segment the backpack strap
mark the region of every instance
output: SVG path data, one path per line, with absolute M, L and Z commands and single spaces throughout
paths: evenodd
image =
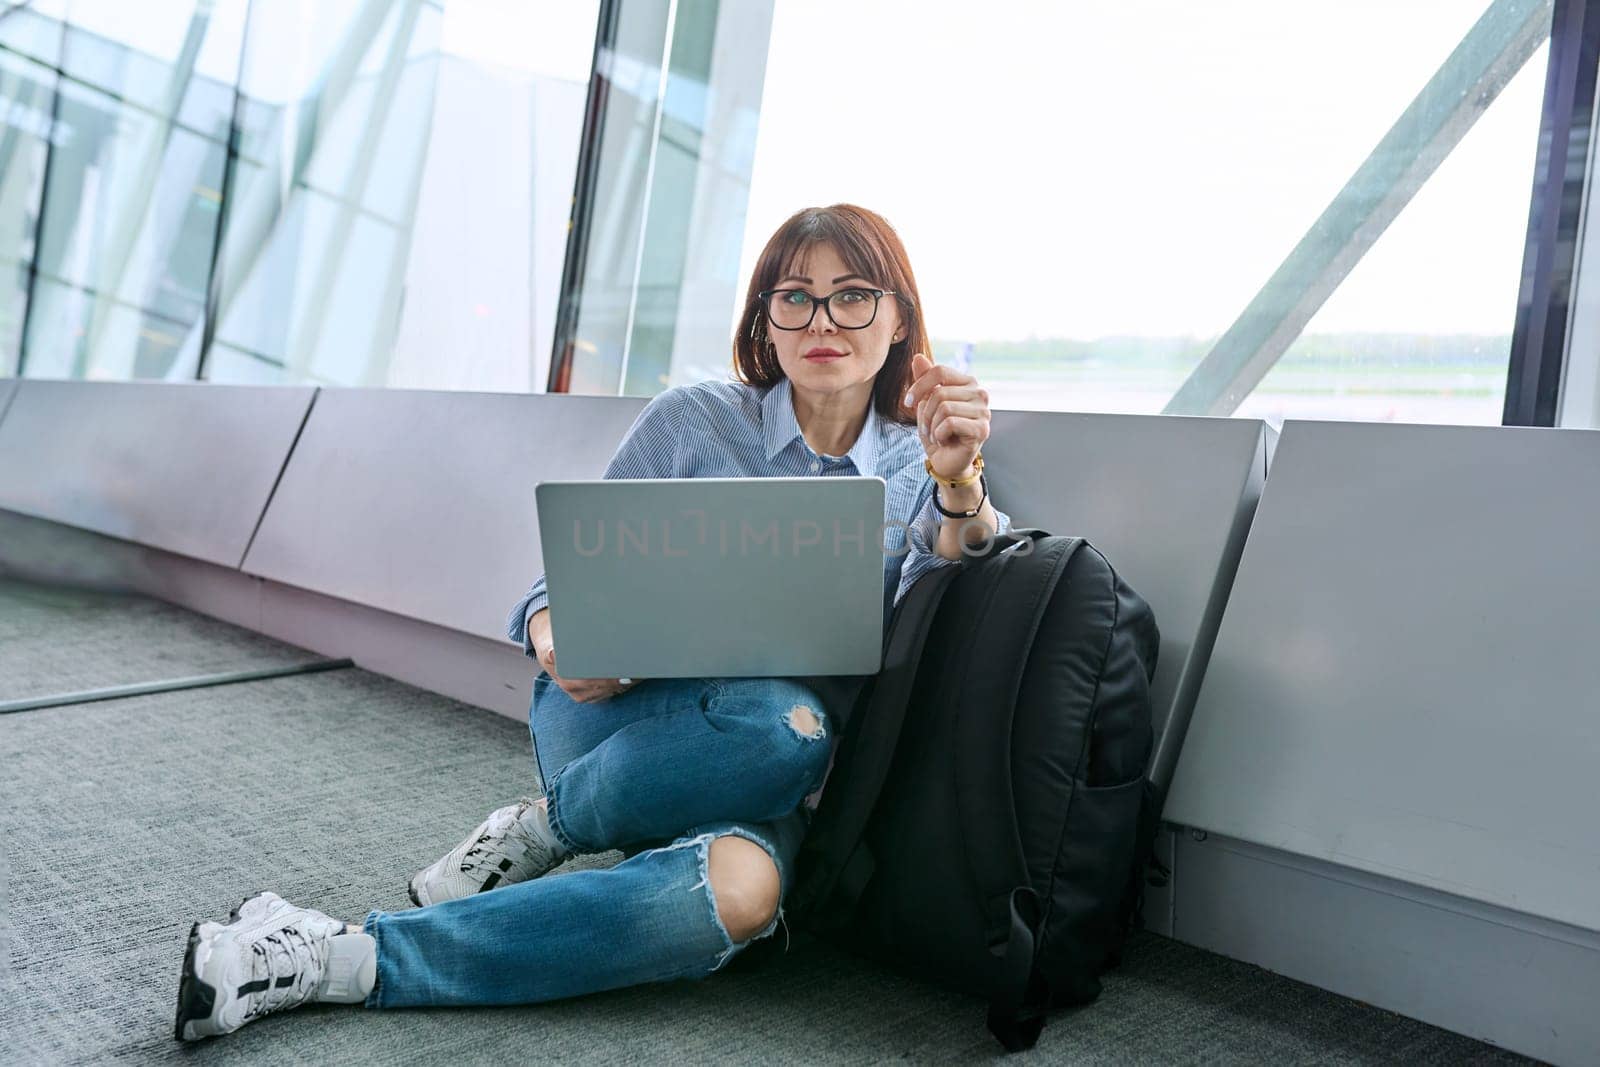
M 956 762 L 956 802 L 971 870 L 985 907 L 985 933 L 991 953 L 1001 959 L 1001 989 L 990 1002 L 989 1027 L 1008 1049 L 1029 1048 L 1036 1041 L 1048 1008 L 1049 992 L 1033 965 L 1043 908 L 1031 886 L 1016 815 L 1010 760 L 1014 712 L 1027 659 L 1049 602 L 1083 538 L 1053 538 L 1037 568 L 1005 567 L 1011 557 L 999 553 L 995 565 L 1000 568 L 971 624 L 974 638 L 980 634 L 988 659 L 968 662 L 958 703 L 955 742 L 965 757 Z M 1029 531 L 1035 543 L 1048 534 Z
M 1015 808 L 1010 756 L 1014 714 L 1027 659 L 1048 605 L 1070 560 L 1084 540 L 1063 537 L 1041 550 L 1050 554 L 1039 569 L 1003 569 L 990 585 L 987 598 L 972 622 L 974 634 L 981 634 L 987 660 L 967 664 L 956 716 L 956 744 L 965 757 L 956 764 L 957 805 L 973 876 L 983 895 L 986 909 L 986 932 L 991 948 L 1004 945 L 1010 936 L 1012 890 L 1029 882 Z
M 1014 889 L 1009 903 L 1010 933 L 1001 969 L 1000 990 L 992 997 L 987 1015 L 987 1027 L 1010 1053 L 1034 1047 L 1047 1019 L 1051 998 L 1050 990 L 1042 974 L 1033 964 L 1039 927 L 1043 920 L 1042 909 L 1037 893 L 1030 886 L 1020 885 Z
M 962 567 L 940 567 L 923 576 L 904 597 L 891 622 L 882 668 L 871 684 L 867 706 L 856 712 L 836 753 L 836 761 L 810 829 L 803 842 L 797 867 L 802 873 L 787 908 L 802 922 L 819 927 L 844 925 L 876 867 L 862 836 L 884 786 L 904 723 L 922 652 L 944 594 Z

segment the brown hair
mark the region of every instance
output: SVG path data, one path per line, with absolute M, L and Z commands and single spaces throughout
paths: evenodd
M 850 270 L 894 291 L 905 333 L 904 340 L 892 344 L 874 383 L 873 400 L 880 417 L 910 426 L 916 418 L 904 410 L 901 401 L 911 382 L 911 354 L 920 351 L 929 354 L 928 337 L 913 272 L 901 240 L 887 221 L 876 213 L 854 205 L 840 204 L 804 209 L 793 215 L 776 230 L 762 251 L 750 278 L 746 305 L 733 340 L 733 359 L 737 379 L 748 384 L 771 386 L 785 376 L 766 334 L 766 318 L 758 293 L 775 287 L 779 278 L 812 244 L 831 243 Z

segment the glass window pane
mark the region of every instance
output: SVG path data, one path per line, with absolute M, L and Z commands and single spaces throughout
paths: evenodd
M 363 204 L 369 211 L 395 222 L 408 223 L 416 210 L 418 190 L 423 168 L 420 164 L 428 151 L 432 122 L 420 121 L 425 116 L 433 119 L 440 60 L 436 56 L 425 59 L 412 59 L 398 70 L 392 84 L 385 87 L 390 100 L 379 133 L 371 143 L 371 162 L 364 168 Z
M 226 142 L 231 121 L 248 0 L 215 0 L 178 115 L 180 122 L 202 134 Z
M 52 68 L 59 64 L 63 32 L 63 19 L 67 0 L 36 0 L 28 5 L 10 4 L 0 20 L 0 46 L 17 55 L 30 58 Z
M 224 247 L 218 263 L 218 340 L 230 354 L 207 364 L 207 378 L 226 381 L 230 374 L 356 384 L 383 384 L 393 350 L 408 242 L 436 78 L 436 59 L 411 57 L 415 47 L 431 53 L 438 36 L 438 9 L 415 1 L 390 5 L 332 6 L 311 19 L 302 11 L 259 4 L 252 12 L 242 88 L 249 105 L 241 111 L 246 155 L 236 164 Z M 285 65 L 301 73 L 283 76 Z
M 171 33 L 158 34 L 159 40 L 145 40 L 145 44 L 170 49 L 173 54 L 157 55 L 140 51 L 137 44 L 104 36 L 75 22 L 68 27 L 62 67 L 69 78 L 116 95 L 126 104 L 141 111 L 161 113 L 181 35 L 170 41 Z M 139 20 L 140 26 L 181 32 L 183 23 L 172 20 L 169 12 L 167 18 Z
M 537 6 L 500 3 L 493 19 L 457 21 L 448 50 L 440 47 L 451 14 L 430 3 L 404 2 L 387 5 L 336 3 L 311 15 L 285 6 L 254 5 L 244 61 L 240 159 L 233 177 L 218 265 L 219 325 L 205 376 L 216 381 L 300 381 L 437 388 L 526 389 L 542 386 L 562 261 L 596 7 L 587 3 L 586 37 L 565 35 L 561 54 L 581 53 L 584 75 L 553 77 L 522 62 L 504 66 L 505 41 L 540 37 L 542 56 L 574 15 Z
M 158 4 L 130 4 L 117 0 L 76 0 L 70 9 L 63 68 L 72 77 L 119 97 L 127 106 L 157 115 L 175 114 L 179 121 L 197 132 L 226 141 L 247 0 L 196 0 Z
M 0 100 L 4 103 L 0 133 L 0 375 L 13 374 L 18 364 L 20 336 L 26 306 L 28 269 L 33 257 L 51 117 L 51 95 L 57 75 L 41 65 L 8 53 L 0 52 Z
M 419 172 L 405 166 L 403 142 L 385 138 L 371 188 L 377 206 L 416 197 L 398 332 L 387 380 L 396 386 L 525 391 L 545 388 L 564 258 L 596 13 L 591 3 L 586 22 L 571 11 L 504 3 L 494 7 L 495 20 L 471 20 L 452 31 L 452 19 L 475 9 L 457 5 L 446 9 L 444 28 L 456 54 L 447 51 L 438 58 L 431 129 L 426 132 L 426 157 Z M 548 72 L 523 57 L 515 64 L 504 64 L 507 36 L 537 40 L 545 56 L 559 43 L 567 56 L 581 56 L 582 73 Z M 409 179 L 421 182 L 413 192 L 403 185 Z
M 329 0 L 312 5 L 253 4 L 249 15 L 244 57 L 240 68 L 239 89 L 247 104 L 241 116 L 241 152 L 261 162 L 272 158 L 287 139 L 314 138 L 316 127 L 334 121 L 346 90 L 386 26 L 393 27 L 398 12 L 414 3 L 377 4 L 346 0 Z
M 180 357 L 190 337 L 186 324 L 41 275 L 35 282 L 32 313 L 28 324 L 26 376 L 36 377 L 120 380 L 143 378 L 192 378 L 192 365 L 185 367 Z
M 571 391 L 649 395 L 681 380 L 726 375 L 729 346 L 728 307 L 741 296 L 736 250 L 742 236 L 771 10 L 767 3 L 677 5 L 664 48 L 667 22 L 653 23 L 650 4 L 624 5 L 616 49 L 601 57 L 602 71 L 610 83 L 578 302 L 577 322 L 562 386 Z M 668 57 L 664 80 L 660 71 L 663 51 Z
M 223 279 L 215 341 L 258 356 L 280 369 L 285 365 L 290 311 L 294 306 L 296 268 L 308 243 L 314 247 L 316 240 L 305 237 L 307 197 L 301 196 L 279 209 L 274 178 L 269 172 L 240 160 L 236 163 L 227 240 L 217 268 Z M 245 233 L 246 218 L 242 213 L 276 213 L 270 230 Z M 207 361 L 206 378 L 225 382 L 221 367 Z
M 219 340 L 213 342 L 207 361 L 207 379 L 215 381 L 248 385 L 281 384 L 299 379 L 286 375 L 281 361 L 257 352 L 243 350 L 231 344 Z
M 661 90 L 661 67 L 668 26 L 668 6 L 634 2 L 618 22 L 617 36 L 600 73 L 609 82 L 595 170 L 593 204 L 579 293 L 579 306 L 574 345 L 582 357 L 574 360 L 566 390 L 581 393 L 615 393 L 619 391 L 645 213 L 657 104 Z
M 440 48 L 447 16 L 440 0 L 340 0 L 294 5 L 230 0 L 182 0 L 150 6 L 111 0 L 38 0 L 0 19 L 0 88 L 6 109 L 0 145 L 0 373 L 22 352 L 30 375 L 181 376 L 198 368 L 208 299 L 217 299 L 218 334 L 205 371 L 221 381 L 315 381 L 467 388 L 538 389 L 545 378 L 598 2 L 586 0 L 555 9 L 500 0 L 460 5 L 449 48 Z M 36 243 L 41 283 L 27 311 L 27 281 Z M 70 72 L 58 96 L 54 71 L 24 58 L 34 53 Z M 237 111 L 241 154 L 229 172 L 230 125 Z M 56 148 L 45 168 L 53 112 Z
M 304 188 L 290 200 L 259 255 L 249 258 L 241 286 L 226 296 L 216 339 L 239 352 L 252 354 L 251 381 L 267 374 L 263 367 L 276 366 L 281 381 L 315 381 L 350 385 L 383 384 L 395 325 L 399 288 L 394 273 L 399 234 L 393 224 L 364 215 L 350 205 Z M 235 363 L 207 365 L 207 379 L 222 382 Z M 241 181 L 241 196 L 250 195 Z
M 1546 55 L 1543 48 L 1515 78 L 1311 320 L 1304 331 L 1236 412 L 1280 424 L 1285 417 L 1492 425 L 1501 423 L 1527 224 L 1527 198 L 1532 187 Z
M 54 14 L 68 16 L 59 60 L 66 75 L 39 106 L 53 115 L 53 142 L 37 231 L 37 272 L 24 355 L 25 373 L 140 377 L 192 374 L 198 352 L 220 201 L 232 86 L 245 0 L 208 0 L 137 8 L 107 0 L 84 0 Z M 7 240 L 4 248 L 34 253 L 22 240 Z M 0 212 L 0 228 L 17 217 L 8 204 Z M 15 174 L 19 183 L 29 174 L 25 165 Z M 205 132 L 184 125 L 180 113 Z
M 191 325 L 201 318 L 216 226 L 223 165 L 222 146 L 119 104 L 100 93 L 64 82 L 58 110 L 62 141 L 52 161 L 41 232 L 40 271 Z

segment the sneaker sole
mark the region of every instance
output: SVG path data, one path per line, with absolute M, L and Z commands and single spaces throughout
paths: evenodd
M 194 922 L 190 931 L 177 998 L 174 1029 L 174 1038 L 180 1041 L 195 1041 L 218 1035 L 199 1035 L 187 1036 L 184 1031 L 187 1024 L 211 1021 L 216 1007 L 217 988 L 195 974 L 195 958 L 202 939 L 198 932 L 202 922 Z M 266 892 L 262 890 L 246 896 L 229 914 L 229 920 L 223 927 L 236 925 L 240 920 L 240 914 L 245 904 Z
M 174 1031 L 174 1038 L 179 1041 L 198 1040 L 185 1035 L 185 1028 L 188 1023 L 210 1019 L 215 1007 L 216 989 L 198 978 L 194 973 L 194 960 L 200 940 L 198 932 L 200 923 L 196 921 L 191 928 L 178 992 Z

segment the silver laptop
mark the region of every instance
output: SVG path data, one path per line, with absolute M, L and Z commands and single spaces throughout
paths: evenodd
M 567 678 L 753 677 L 876 673 L 881 664 L 884 599 L 884 481 L 879 477 L 629 479 L 543 482 L 536 485 L 536 502 L 558 671 Z

